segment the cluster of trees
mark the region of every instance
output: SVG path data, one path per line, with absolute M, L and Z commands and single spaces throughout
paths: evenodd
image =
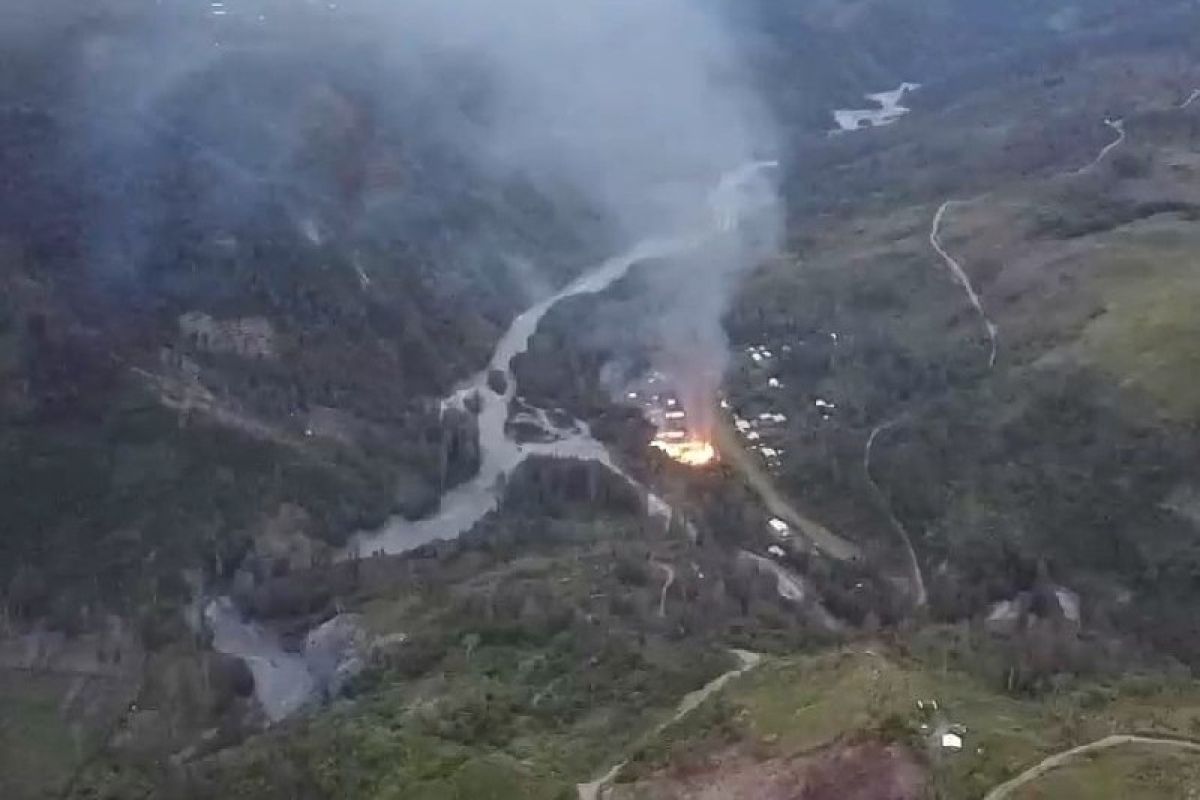
M 876 441 L 871 468 L 890 508 L 910 533 L 926 573 L 933 617 L 947 621 L 985 616 L 996 602 L 1036 590 L 1041 575 L 1082 590 L 1086 625 L 1106 631 L 1104 647 L 1124 636 L 1196 664 L 1194 523 L 1165 507 L 1163 499 L 1189 477 L 1186 465 L 1195 441 L 1194 424 L 1162 419 L 1146 401 L 1095 369 L 1059 362 L 1028 371 L 987 370 L 986 342 L 979 339 L 956 286 L 940 273 L 922 227 L 897 229 L 895 247 L 884 255 L 864 256 L 826 229 L 795 237 L 801 264 L 769 264 L 746 285 L 727 321 L 733 340 L 742 345 L 766 343 L 778 357 L 770 368 L 790 390 L 776 395 L 761 389 L 763 369 L 745 362 L 731 372 L 731 398 L 738 409 L 773 404 L 787 412 L 785 483 L 829 524 L 858 533 L 872 545 L 894 535 L 882 521 L 863 471 L 864 443 L 876 425 L 895 420 Z M 1132 140 L 1091 173 L 1035 187 L 1038 210 L 1025 229 L 1027 253 L 1045 242 L 1111 232 L 1152 216 L 1170 215 L 1186 220 L 1196 215 L 1178 170 L 1167 170 L 1151 148 L 1190 146 L 1197 140 L 1195 116 L 1175 110 L 1140 114 L 1127 120 Z M 1041 690 L 1059 673 L 1084 671 L 1089 658 L 1114 664 L 1107 651 L 1043 620 L 1007 640 L 1003 674 L 1016 691 Z M 981 174 L 1002 168 L 1008 177 L 1044 166 L 1048 177 L 1085 160 L 1112 137 L 1092 115 L 1072 128 L 1064 119 L 1017 137 L 1037 145 L 1038 153 L 1010 151 L 1011 163 L 983 164 Z M 1075 333 L 1056 318 L 1039 320 L 1032 335 L 1025 327 L 1024 296 L 990 299 L 1005 331 L 1011 361 Z M 908 137 L 896 134 L 887 142 L 845 143 L 841 166 L 858 176 L 870 153 L 897 161 L 874 176 L 882 185 L 899 176 Z M 1049 59 L 1068 75 L 1046 86 L 1086 106 L 1076 82 L 1093 79 L 1092 73 Z M 864 205 L 907 206 L 926 197 L 905 180 L 903 197 L 878 196 L 846 207 L 862 214 Z M 969 270 L 985 289 L 1001 263 L 980 260 L 976 246 Z M 811 409 L 814 396 L 837 402 L 837 413 L 820 416 Z M 839 225 L 847 237 L 874 231 L 865 223 Z M 1104 48 L 1146 47 L 1136 33 L 1129 42 L 1105 41 Z M 1135 69 L 1160 69 L 1151 60 L 1115 78 L 1136 81 Z M 851 602 L 841 609 L 846 618 L 867 619 Z M 1034 80 L 1037 68 L 1003 88 Z
M 974 341 L 922 335 L 921 326 L 936 314 L 909 315 L 902 332 L 874 322 L 894 313 L 888 302 L 873 310 L 855 303 L 859 270 L 826 270 L 809 266 L 802 279 L 822 301 L 819 309 L 773 307 L 775 274 L 768 273 L 749 286 L 730 318 L 741 342 L 793 346 L 773 367 L 786 384 L 803 389 L 770 398 L 792 417 L 783 444 L 790 454 L 783 479 L 830 523 L 861 534 L 869 544 L 895 535 L 882 523 L 863 471 L 864 440 L 874 425 L 896 418 L 873 450 L 872 473 L 890 508 L 910 532 L 927 576 L 932 614 L 941 621 L 985 616 L 993 604 L 1031 590 L 1046 570 L 1060 582 L 1088 587 L 1084 607 L 1119 630 L 1137 634 L 1180 657 L 1194 662 L 1192 610 L 1191 524 L 1163 507 L 1164 498 L 1184 479 L 1195 432 L 1134 407 L 1109 378 L 1080 366 L 984 377 L 982 351 Z M 748 367 L 735 372 L 731 395 L 737 407 L 754 404 L 760 373 Z M 826 597 L 849 619 L 866 619 L 850 592 L 845 603 L 832 591 Z M 813 396 L 836 400 L 837 413 L 824 420 L 807 408 Z M 1037 685 L 1047 670 L 1017 667 L 1017 684 Z M 873 280 L 903 281 L 906 271 L 895 270 Z M 825 330 L 839 331 L 838 346 L 826 342 Z
M 103 9 L 63 28 L 54 47 L 17 48 L 0 91 L 0 162 L 7 188 L 0 203 L 0 489 L 7 501 L 0 529 L 0 590 L 12 615 L 30 622 L 61 606 L 75 611 L 53 614 L 56 626 L 75 627 L 97 606 L 157 617 L 187 600 L 180 574 L 197 568 L 217 582 L 231 577 L 261 519 L 286 502 L 299 504 L 314 518 L 316 534 L 335 545 L 398 510 L 412 517 L 430 512 L 444 490 L 474 475 L 480 458 L 470 415 L 440 415 L 436 399 L 485 363 L 497 336 L 527 300 L 528 282 L 560 283 L 591 259 L 604 227 L 577 197 L 549 197 L 525 180 L 481 173 L 393 85 L 381 94 L 378 76 L 332 42 L 311 52 L 295 42 L 221 58 L 124 114 L 124 97 L 79 98 L 60 73 L 96 28 L 111 23 Z M 191 311 L 222 320 L 260 318 L 273 331 L 274 353 L 222 353 L 180 332 L 179 317 Z M 226 416 L 248 424 L 231 426 L 203 411 L 183 416 L 163 406 L 148 375 L 207 394 Z M 124 52 L 137 52 L 147 12 L 133 12 L 110 31 Z M 327 433 L 309 420 L 330 409 L 338 428 Z M 519 275 L 500 254 L 536 265 Z M 301 130 L 277 121 L 305 118 Z
M 780 599 L 774 580 L 714 541 L 693 545 L 682 532 L 645 517 L 644 500 L 625 481 L 595 464 L 539 458 L 529 460 L 509 479 L 503 504 L 465 536 L 398 557 L 373 557 L 264 581 L 258 592 L 292 592 L 295 602 L 276 611 L 312 624 L 334 613 L 361 609 L 406 636 L 400 644 L 374 650 L 370 668 L 348 689 L 357 699 L 352 711 L 325 715 L 252 741 L 216 761 L 199 761 L 172 775 L 141 771 L 142 779 L 162 785 L 181 780 L 180 797 L 188 787 L 232 796 L 249 784 L 263 797 L 293 786 L 293 773 L 307 776 L 309 797 L 339 796 L 347 780 L 404 786 L 419 773 L 448 779 L 463 762 L 487 751 L 495 758 L 517 758 L 560 776 L 586 775 L 609 762 L 687 693 L 729 668 L 728 643 L 763 649 L 789 650 L 823 641 L 798 609 Z M 413 747 L 459 754 L 452 764 L 414 761 Z M 363 755 L 391 750 L 391 737 L 404 738 L 406 756 L 376 760 Z M 315 741 L 325 742 L 323 759 L 301 757 Z M 668 563 L 677 577 L 662 603 Z M 520 796 L 528 798 L 534 776 L 524 776 Z

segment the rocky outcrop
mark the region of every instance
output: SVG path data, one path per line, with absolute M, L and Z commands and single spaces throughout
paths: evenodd
M 453 487 L 470 479 L 479 471 L 481 460 L 478 422 L 474 414 L 465 409 L 449 408 L 444 414 L 442 420 L 442 483 L 445 488 Z
M 503 396 L 507 393 L 508 387 L 508 381 L 507 377 L 503 371 L 496 369 L 489 370 L 487 381 L 488 386 L 497 396 Z
M 397 509 L 402 516 L 410 520 L 422 519 L 437 510 L 440 500 L 438 489 L 415 471 L 405 469 L 399 472 L 397 483 L 396 500 Z
M 365 665 L 368 653 L 368 637 L 361 623 L 361 616 L 354 614 L 339 614 L 310 631 L 305 640 L 304 658 L 320 692 L 329 698 L 338 695 L 349 681 L 361 672 Z

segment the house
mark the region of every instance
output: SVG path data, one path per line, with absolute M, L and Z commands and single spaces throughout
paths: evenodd
M 768 523 L 769 526 L 775 534 L 781 537 L 785 537 L 791 535 L 791 527 L 784 521 L 777 518 L 772 518 Z

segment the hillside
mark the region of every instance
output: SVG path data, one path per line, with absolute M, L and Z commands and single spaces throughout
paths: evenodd
M 1188 639 L 1164 612 L 1189 594 L 1167 577 L 1182 564 L 1194 531 L 1178 498 L 1189 496 L 1188 455 L 1195 447 L 1195 415 L 1187 384 L 1187 324 L 1174 309 L 1189 296 L 1195 199 L 1190 162 L 1198 126 L 1193 107 L 1180 110 L 1197 76 L 1163 71 L 1170 59 L 1158 51 L 1112 63 L 1106 57 L 1081 69 L 1059 71 L 1041 86 L 1019 76 L 1008 83 L 1008 139 L 974 153 L 971 183 L 927 201 L 877 201 L 869 218 L 847 213 L 795 234 L 796 254 L 764 268 L 746 288 L 729 321 L 735 343 L 790 350 L 769 368 L 785 385 L 805 387 L 781 403 L 794 422 L 779 440 L 792 457 L 783 464 L 779 480 L 825 514 L 876 538 L 896 540 L 896 525 L 916 542 L 930 589 L 930 611 L 943 620 L 987 612 L 994 604 L 1042 585 L 1065 582 L 1084 592 L 1092 622 L 1132 631 L 1189 660 Z M 1062 161 L 1015 175 L 998 154 L 1020 154 L 1012 145 L 1048 106 L 1085 115 L 1096 105 L 1066 106 L 1061 91 L 1112 74 L 1105 104 L 1124 118 L 1122 144 L 1095 160 L 1116 134 L 1070 153 L 1064 143 Z M 932 118 L 915 117 L 887 134 L 886 145 L 894 153 L 916 138 L 969 138 L 958 123 L 987 126 L 1000 109 L 969 99 Z M 768 398 L 761 365 L 745 364 L 734 383 L 735 409 L 753 408 Z M 945 257 L 961 266 L 987 317 L 981 318 Z M 950 157 L 921 174 L 949 179 L 956 160 Z M 980 173 L 994 177 L 991 191 L 974 189 Z M 987 323 L 998 331 L 993 366 Z M 812 405 L 817 399 L 837 406 L 833 414 Z
M 127 613 L 149 595 L 187 600 L 181 570 L 229 571 L 266 520 L 295 505 L 311 523 L 303 533 L 329 546 L 397 511 L 418 516 L 437 504 L 438 494 L 474 471 L 469 423 L 440 415 L 436 399 L 485 363 L 492 343 L 538 281 L 557 284 L 590 258 L 602 229 L 566 198 L 546 198 L 527 186 L 480 174 L 441 133 L 446 124 L 420 95 L 398 98 L 345 58 L 346 41 L 263 40 L 136 98 L 114 94 L 136 74 L 168 56 L 135 46 L 165 21 L 153 15 L 123 15 L 115 8 L 57 33 L 58 69 L 67 74 L 105 45 L 80 86 L 70 74 L 48 86 L 14 78 L 48 71 L 43 50 L 18 51 L 3 95 L 1 168 L 5 176 L 0 255 L 0 426 L 3 492 L 8 502 L 0 542 L 0 585 L 17 585 L 8 602 L 19 618 L 49 612 L 48 587 L 55 587 L 56 613 L 68 618 L 99 601 Z
M 721 325 L 730 343 L 718 394 L 699 412 L 721 458 L 686 467 L 648 446 L 657 433 L 642 397 L 661 375 L 666 328 L 709 275 L 696 248 L 651 247 L 611 275 L 630 222 L 564 177 L 498 167 L 521 148 L 489 140 L 487 123 L 503 104 L 498 67 L 461 42 L 424 62 L 394 43 L 397 32 L 332 7 L 233 9 L 251 23 L 225 26 L 225 6 L 143 9 L 119 1 L 14 21 L 0 86 L 0 792 L 15 798 L 780 798 L 897 798 L 1180 797 L 1197 768 L 1200 595 L 1195 592 L 1200 394 L 1193 375 L 1200 277 L 1200 18 L 1191 2 L 988 3 L 983 0 L 753 0 L 731 11 L 729 33 L 747 53 L 748 74 L 778 122 L 778 178 L 784 234 L 776 252 L 734 277 Z M 834 115 L 904 81 L 919 82 L 894 125 L 832 133 Z M 361 548 L 362 532 L 446 523 L 457 537 L 406 548 Z M 538 312 L 509 364 L 493 358 L 521 329 Z
M 819 656 L 769 661 L 731 683 L 721 697 L 659 739 L 647 743 L 619 776 L 612 798 L 738 797 L 870 798 L 883 797 L 1001 797 L 989 791 L 1007 776 L 1050 755 L 1103 738 L 1112 730 L 1154 731 L 1165 741 L 1192 735 L 1196 711 L 1195 688 L 1186 683 L 1151 687 L 1132 678 L 1117 684 L 1078 686 L 1046 703 L 997 695 L 962 673 L 938 665 L 936 655 L 898 654 L 884 643 L 865 643 L 861 648 L 829 652 Z M 1028 798 L 1048 796 L 1125 797 L 1126 787 L 1138 787 L 1138 797 L 1176 797 L 1185 775 L 1196 766 L 1195 753 L 1145 746 L 1119 751 L 1112 762 L 1079 769 L 1030 784 L 1008 796 Z M 962 740 L 961 750 L 944 747 L 942 737 L 951 732 Z M 1156 771 L 1168 763 L 1182 772 Z

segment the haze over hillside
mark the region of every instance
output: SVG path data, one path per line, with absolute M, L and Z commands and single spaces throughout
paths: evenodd
M 1195 386 L 1200 189 L 1200 13 L 1193 2 L 917 0 L 392 0 L 55 3 L 18 2 L 0 27 L 0 797 L 11 798 L 896 798 L 1182 798 L 1200 769 L 1196 563 L 1200 393 Z

